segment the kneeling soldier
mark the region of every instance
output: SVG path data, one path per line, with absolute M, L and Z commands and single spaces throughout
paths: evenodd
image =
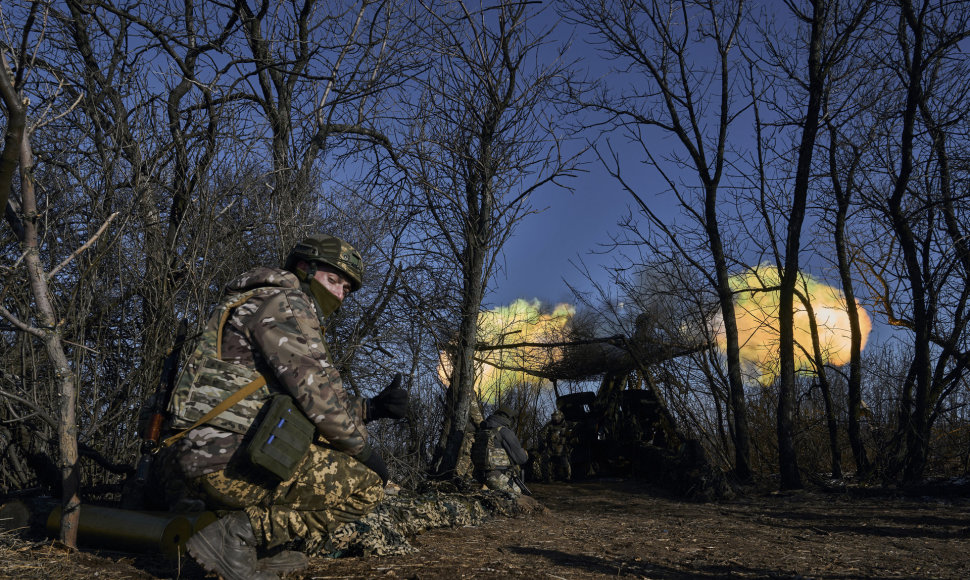
M 169 408 L 174 436 L 168 439 L 174 469 L 161 475 L 168 489 L 179 489 L 184 498 L 199 500 L 209 509 L 229 512 L 186 542 L 188 551 L 205 569 L 231 580 L 272 578 L 307 567 L 305 554 L 279 551 L 283 545 L 300 538 L 310 544 L 322 544 L 339 524 L 355 521 L 372 511 L 381 499 L 389 475 L 383 458 L 369 446 L 365 422 L 382 417 L 401 418 L 407 414 L 408 394 L 400 385 L 400 376 L 374 398 L 358 398 L 346 392 L 325 343 L 321 324 L 363 280 L 361 255 L 347 243 L 328 235 L 314 235 L 293 247 L 282 269 L 259 267 L 236 278 L 227 287 L 228 298 L 213 311 L 200 342 L 179 377 Z M 213 418 L 211 411 L 232 394 L 246 395 Z
M 522 481 L 519 467 L 528 460 L 528 453 L 522 446 L 515 434 L 510 428 L 511 422 L 511 412 L 507 407 L 502 407 L 480 424 L 472 448 L 472 457 L 476 479 L 490 489 L 498 491 L 506 491 L 516 494 L 524 493 L 531 495 Z

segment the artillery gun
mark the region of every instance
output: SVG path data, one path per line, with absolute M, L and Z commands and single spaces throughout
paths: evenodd
M 624 384 L 637 378 L 629 377 L 605 376 L 597 392 L 581 392 L 557 396 L 557 404 L 570 428 L 571 459 L 574 477 L 641 475 L 652 471 L 650 466 L 641 464 L 644 446 L 666 449 L 670 440 L 677 438 L 669 426 L 662 422 L 661 404 L 650 389 L 629 388 Z
M 560 380 L 589 381 L 601 376 L 598 390 L 559 395 L 557 387 L 557 404 L 570 428 L 572 473 L 574 478 L 604 477 L 632 477 L 649 482 L 678 495 L 708 499 L 723 497 L 731 493 L 722 471 L 712 465 L 699 441 L 687 436 L 681 431 L 652 380 L 649 369 L 652 365 L 710 348 L 710 344 L 678 345 L 649 339 L 641 335 L 630 338 L 620 336 L 561 343 L 565 356 L 543 370 L 543 376 L 556 382 Z

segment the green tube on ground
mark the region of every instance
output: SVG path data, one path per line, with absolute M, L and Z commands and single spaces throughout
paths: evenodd
M 148 512 L 89 505 L 81 505 L 78 529 L 78 545 L 122 551 L 162 553 L 167 556 L 176 557 L 184 553 L 184 545 L 193 532 L 193 523 L 184 515 L 160 512 Z M 59 535 L 61 520 L 61 507 L 57 506 L 47 518 L 46 529 L 51 536 Z M 197 522 L 204 521 L 203 514 L 198 514 Z

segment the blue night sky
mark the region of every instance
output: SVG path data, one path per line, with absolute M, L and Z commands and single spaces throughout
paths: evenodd
M 562 181 L 572 190 L 552 185 L 544 187 L 531 196 L 531 206 L 541 212 L 526 217 L 517 226 L 504 248 L 503 268 L 491 279 L 485 301 L 485 307 L 505 306 L 517 299 L 539 300 L 546 305 L 576 301 L 565 282 L 581 290 L 591 290 L 590 284 L 575 265 L 583 262 L 590 273 L 603 283 L 606 279 L 602 266 L 613 262 L 614 258 L 603 253 L 611 235 L 619 232 L 618 221 L 628 214 L 632 199 L 602 166 L 593 151 L 588 151 L 583 168 L 575 177 Z M 540 13 L 539 20 L 546 26 L 555 26 L 555 36 L 559 38 L 573 37 L 566 59 L 575 59 L 579 68 L 599 74 L 608 68 L 580 30 L 560 20 L 554 10 L 545 9 Z M 624 168 L 625 175 L 640 166 L 640 157 L 632 157 Z M 593 131 L 584 139 L 605 143 Z M 554 57 L 558 45 L 554 43 L 543 48 L 550 49 L 549 57 Z M 639 189 L 642 196 L 649 197 L 656 192 Z
M 610 233 L 619 232 L 617 222 L 627 214 L 631 199 L 604 170 L 596 166 L 590 166 L 590 172 L 572 181 L 573 191 L 557 187 L 544 188 L 532 197 L 533 206 L 538 209 L 548 208 L 539 213 L 527 216 L 519 225 L 505 247 L 504 271 L 497 273 L 491 284 L 492 291 L 487 298 L 489 305 L 506 305 L 518 298 L 538 299 L 545 304 L 575 302 L 565 282 L 581 288 L 588 288 L 589 283 L 574 264 L 584 261 L 592 275 L 602 275 L 602 265 L 611 263 L 613 258 L 602 253 L 610 239 Z
M 531 197 L 531 206 L 541 212 L 522 219 L 503 248 L 502 268 L 491 278 L 483 307 L 490 308 L 507 305 L 518 299 L 537 300 L 549 306 L 564 302 L 575 304 L 576 300 L 566 282 L 582 291 L 593 290 L 592 284 L 576 266 L 581 262 L 598 283 L 608 286 L 609 274 L 603 270 L 617 259 L 616 250 L 611 254 L 604 254 L 613 236 L 622 234 L 618 221 L 626 218 L 635 202 L 616 179 L 604 168 L 593 152 L 588 153 L 583 173 L 566 182 L 573 191 L 551 185 L 540 190 Z M 647 166 L 642 146 L 647 143 L 654 157 L 665 159 L 669 150 L 678 150 L 678 144 L 661 133 L 645 134 L 646 141 L 625 147 L 628 137 L 616 132 L 609 136 L 591 134 L 585 138 L 596 141 L 601 150 L 606 150 L 606 139 L 610 139 L 621 158 L 623 175 L 655 213 L 668 222 L 683 219 L 672 196 L 656 170 Z M 600 74 L 612 68 L 611 63 L 603 61 L 579 30 L 558 28 L 557 34 L 574 33 L 570 55 L 589 71 Z M 838 285 L 824 263 L 813 257 L 811 247 L 806 247 L 801 260 L 804 271 L 830 284 Z M 731 145 L 744 150 L 744 143 L 752 138 L 749 127 L 739 119 L 731 131 Z M 696 185 L 697 174 L 669 165 L 664 168 L 674 180 Z M 637 84 L 637 79 L 614 74 L 615 81 Z M 881 321 L 873 315 L 876 334 L 880 334 Z M 809 242 L 811 225 L 806 225 L 804 244 Z M 643 228 L 645 218 L 637 212 L 633 215 Z M 705 46 L 694 48 L 703 58 Z M 725 178 L 724 188 L 730 187 L 730 178 Z M 556 18 L 549 11 L 542 18 Z

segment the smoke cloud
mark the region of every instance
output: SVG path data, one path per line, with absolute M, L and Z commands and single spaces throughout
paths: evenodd
M 778 300 L 779 293 L 776 289 L 781 280 L 777 268 L 764 265 L 731 278 L 730 283 L 736 294 L 735 303 L 742 362 L 747 376 L 763 386 L 770 386 L 778 376 L 779 366 Z M 845 297 L 840 290 L 819 281 L 807 274 L 801 273 L 797 283 L 798 290 L 809 298 L 816 319 L 823 362 L 838 366 L 846 364 L 850 359 L 850 329 Z M 796 343 L 795 363 L 798 370 L 814 370 L 810 321 L 807 309 L 796 296 L 794 319 L 794 336 Z M 871 329 L 871 318 L 857 302 L 863 349 Z M 724 351 L 726 344 L 722 320 L 719 313 L 712 321 L 719 347 Z
M 491 345 L 529 343 L 548 343 L 562 341 L 567 325 L 575 313 L 575 308 L 567 304 L 559 304 L 550 311 L 543 309 L 540 301 L 519 299 L 509 305 L 482 312 L 479 316 L 479 344 Z M 522 346 L 514 348 L 481 351 L 477 354 L 475 387 L 481 398 L 488 402 L 495 402 L 501 392 L 522 383 L 543 384 L 547 382 L 527 373 L 526 370 L 538 370 L 562 358 L 562 349 Z M 449 384 L 452 372 L 452 362 L 446 352 L 442 352 L 438 369 L 439 377 L 445 386 Z

